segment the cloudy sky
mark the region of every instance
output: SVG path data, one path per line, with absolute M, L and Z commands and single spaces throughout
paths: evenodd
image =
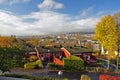
M 96 23 L 104 16 L 109 14 L 113 15 L 115 13 L 120 11 L 120 4 L 119 6 L 120 0 L 0 0 L 0 35 L 15 35 L 20 36 L 37 35 L 50 34 L 57 33 L 83 31 L 89 31 L 94 30 Z

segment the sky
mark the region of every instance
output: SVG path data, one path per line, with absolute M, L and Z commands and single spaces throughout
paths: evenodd
M 0 0 L 0 35 L 4 35 L 11 36 L 9 35 L 24 36 L 40 35 L 53 34 L 59 33 L 78 32 L 85 32 L 94 31 L 94 29 L 96 26 L 96 25 L 100 20 L 103 16 L 108 15 L 113 15 L 118 12 L 120 11 L 120 4 L 119 6 L 120 0 Z

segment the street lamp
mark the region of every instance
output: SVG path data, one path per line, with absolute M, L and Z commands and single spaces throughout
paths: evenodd
M 62 76 L 63 72 L 62 71 L 58 71 L 59 80 L 62 80 Z
M 48 50 L 49 58 L 49 63 L 50 61 L 50 52 L 49 54 L 50 50 Z

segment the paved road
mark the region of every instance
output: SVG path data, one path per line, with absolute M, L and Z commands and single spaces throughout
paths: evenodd
M 46 76 L 54 78 L 58 78 L 59 76 L 58 75 L 58 71 L 49 71 L 45 69 L 41 70 L 27 70 L 20 68 L 16 68 L 18 69 L 12 69 L 10 73 L 8 74 L 19 74 L 33 76 L 42 77 Z M 80 72 L 63 72 L 62 76 L 60 77 L 64 78 L 68 78 L 70 80 L 80 80 L 80 78 L 82 74 L 86 74 L 91 77 L 91 80 L 99 80 L 99 77 L 100 73 L 94 73 Z M 8 79 L 4 79 L 2 80 L 6 80 Z M 9 78 L 8 80 L 10 80 Z M 14 78 L 13 80 L 15 80 Z M 26 80 L 25 78 L 24 80 Z
M 58 78 L 59 76 L 58 75 L 58 71 L 49 71 L 45 69 L 41 70 L 30 70 L 18 69 L 14 69 L 10 72 L 13 74 L 23 74 L 33 76 L 42 77 L 46 76 L 54 78 Z M 80 78 L 82 74 L 86 74 L 90 76 L 91 78 L 91 80 L 98 80 L 99 76 L 99 73 L 93 73 L 79 72 L 63 72 L 62 76 L 60 77 L 64 78 L 68 78 L 70 80 L 80 80 Z

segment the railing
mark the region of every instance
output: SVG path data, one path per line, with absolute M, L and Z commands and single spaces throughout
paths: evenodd
M 100 67 L 86 67 L 86 71 L 91 72 L 103 72 L 104 68 Z
M 115 70 L 110 69 L 108 70 L 107 68 L 99 67 L 86 67 L 86 71 L 89 72 L 100 72 L 104 73 L 108 72 L 112 73 L 110 72 L 114 73 L 112 72 L 119 73 L 120 73 L 120 69 L 119 68 L 116 72 L 116 68 Z

